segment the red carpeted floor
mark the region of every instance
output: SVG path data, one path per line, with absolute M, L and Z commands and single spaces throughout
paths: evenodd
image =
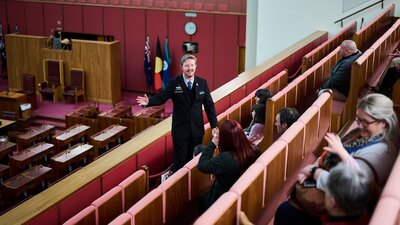
M 94 102 L 89 101 L 83 102 L 81 101 L 76 104 L 72 101 L 54 103 L 51 101 L 40 101 L 38 96 L 37 103 L 37 109 L 33 110 L 32 113 L 33 116 L 42 116 L 55 118 L 60 119 L 64 119 L 66 114 L 72 112 L 81 106 L 89 104 L 94 104 Z M 116 104 L 120 103 L 132 105 L 132 113 L 134 113 L 141 108 L 136 102 L 136 97 L 143 94 L 132 92 L 123 92 L 121 93 L 122 97 L 122 101 Z M 166 104 L 166 109 L 164 114 L 164 118 L 168 116 L 172 113 L 172 102 L 170 99 Z M 8 81 L 0 78 L 0 91 L 8 90 Z M 112 104 L 100 103 L 99 108 L 100 111 L 106 111 L 112 108 Z

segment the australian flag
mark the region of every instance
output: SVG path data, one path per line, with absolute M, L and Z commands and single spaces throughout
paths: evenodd
M 153 82 L 151 68 L 151 61 L 150 54 L 151 56 L 149 40 L 149 36 L 147 34 L 145 42 L 144 60 L 144 70 L 146 77 L 146 84 L 147 90 L 151 90 L 151 89 Z

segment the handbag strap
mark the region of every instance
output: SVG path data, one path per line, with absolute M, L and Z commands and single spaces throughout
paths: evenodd
M 373 174 L 375 179 L 375 183 L 379 183 L 378 176 L 376 171 L 372 164 L 367 160 L 363 158 L 359 157 L 354 157 L 354 159 L 357 159 L 362 161 L 369 167 Z

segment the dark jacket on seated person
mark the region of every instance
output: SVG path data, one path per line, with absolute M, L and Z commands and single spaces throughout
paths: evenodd
M 324 89 L 328 88 L 333 89 L 333 88 L 340 92 L 341 93 L 346 96 L 348 96 L 350 87 L 350 81 L 351 69 L 352 63 L 358 59 L 362 54 L 360 51 L 358 51 L 346 57 L 342 57 L 331 70 L 330 76 L 327 81 L 323 84 L 321 88 Z

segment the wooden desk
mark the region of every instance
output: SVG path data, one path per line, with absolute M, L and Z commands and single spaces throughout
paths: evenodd
M 131 105 L 120 105 L 110 110 L 99 114 L 98 116 L 111 117 L 116 117 L 120 118 L 123 117 L 127 117 L 131 115 Z
M 16 121 L 4 119 L 0 119 L 1 124 L 0 125 L 0 129 L 4 128 L 16 122 Z
M 99 150 L 103 148 L 107 151 L 108 150 L 108 146 L 111 142 L 115 142 L 116 140 L 119 144 L 120 142 L 120 138 L 123 134 L 123 133 L 127 128 L 127 127 L 119 125 L 112 125 L 107 128 L 95 134 L 90 138 L 90 142 L 94 147 L 95 151 L 94 152 L 94 157 L 98 156 L 99 154 Z
M 27 196 L 27 192 L 29 188 L 33 188 L 40 184 L 42 185 L 42 189 L 46 187 L 45 181 L 51 176 L 51 168 L 40 165 L 37 165 L 5 181 L 2 187 L 3 189 L 4 197 L 8 200 L 19 197 L 23 193 L 25 198 Z
M 98 107 L 93 106 L 89 105 L 85 105 L 72 112 L 68 114 L 67 115 L 67 116 L 84 117 L 92 117 L 100 113 Z
M 17 119 L 21 118 L 22 116 L 20 108 L 20 105 L 27 102 L 26 97 L 26 95 L 22 93 L 10 92 L 6 91 L 2 91 L 1 93 L 0 91 L 0 113 L 1 117 L 3 115 L 3 111 L 8 111 L 15 112 L 16 118 Z
M 91 154 L 92 155 L 93 146 L 88 144 L 85 144 L 79 143 L 51 157 L 51 166 L 54 170 L 55 179 L 58 179 L 62 174 L 65 169 L 68 168 L 68 173 L 72 171 L 72 168 L 73 164 L 77 164 L 81 162 L 83 160 L 85 165 L 88 158 Z
M 163 105 L 159 105 L 161 106 L 155 106 L 142 108 L 141 110 L 133 114 L 133 116 L 139 117 L 137 116 L 143 117 L 147 117 L 158 118 L 162 115 L 161 114 L 165 112 L 165 106 Z
M 43 141 L 44 138 L 54 133 L 55 126 L 47 124 L 45 124 L 41 126 L 28 128 L 29 131 L 26 132 L 17 136 L 17 145 L 19 149 L 23 149 L 30 146 L 33 143 L 37 141 Z
M 54 144 L 56 153 L 60 152 L 64 147 L 68 145 L 69 148 L 71 144 L 71 142 L 76 141 L 82 138 L 82 142 L 84 142 L 84 136 L 88 134 L 87 133 L 90 128 L 90 127 L 85 125 L 79 124 L 77 124 L 63 131 L 57 135 L 52 137 L 52 143 Z
M 54 145 L 52 144 L 47 143 L 43 142 L 40 142 L 28 148 L 18 152 L 17 154 L 10 157 L 9 162 L 11 175 L 15 175 L 16 174 L 21 170 L 25 169 L 27 166 L 32 167 L 31 163 L 38 162 L 45 157 L 45 161 L 46 159 L 48 154 L 52 153 L 53 151 Z
M 0 164 L 0 185 L 2 185 L 4 180 L 9 176 L 9 166 L 7 165 Z
M 16 150 L 16 144 L 12 142 L 6 141 L 8 142 L 2 143 L 0 145 L 0 159 L 1 159 L 6 156 L 9 155 L 10 155 L 11 152 Z

